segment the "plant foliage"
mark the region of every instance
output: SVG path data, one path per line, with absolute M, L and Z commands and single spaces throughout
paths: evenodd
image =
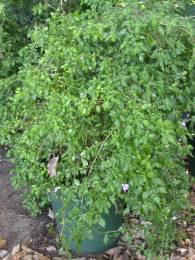
M 60 186 L 64 195 L 64 206 L 74 195 L 86 199 L 88 211 L 82 214 L 78 211 L 74 213 L 78 223 L 73 232 L 73 236 L 79 240 L 89 230 L 89 226 L 102 221 L 100 216 L 121 198 L 125 203 L 124 215 L 134 212 L 153 224 L 145 227 L 149 250 L 156 252 L 168 247 L 174 236 L 174 215 L 186 205 L 186 196 L 188 188 L 188 177 L 185 172 L 184 159 L 190 152 L 187 142 L 187 130 L 181 123 L 181 115 L 185 112 L 194 113 L 194 29 L 192 19 L 182 15 L 185 2 L 169 1 L 90 1 L 75 1 L 71 7 L 57 5 L 53 8 L 41 1 L 31 7 L 33 16 L 25 47 L 22 39 L 17 56 L 12 49 L 13 42 L 7 31 L 1 26 L 0 45 L 7 58 L 0 63 L 3 74 L 0 83 L 5 90 L 6 107 L 0 109 L 3 118 L 0 131 L 1 143 L 12 145 L 11 154 L 15 159 L 15 167 L 14 186 L 27 189 L 26 204 L 35 214 L 48 203 L 47 189 Z M 50 178 L 47 171 L 48 160 L 59 155 L 56 178 Z M 127 193 L 121 193 L 121 186 L 125 182 L 131 186 Z M 16 55 L 20 62 L 14 65 Z

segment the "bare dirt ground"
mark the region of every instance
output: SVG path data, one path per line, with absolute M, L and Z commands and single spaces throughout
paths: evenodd
M 26 245 L 30 246 L 34 248 L 43 249 L 49 245 L 55 245 L 55 240 L 47 231 L 47 224 L 49 223 L 49 219 L 46 213 L 41 216 L 37 218 L 32 218 L 27 210 L 23 207 L 22 203 L 21 194 L 22 191 L 18 191 L 14 190 L 11 184 L 10 180 L 10 176 L 9 172 L 13 166 L 9 161 L 5 159 L 5 152 L 1 147 L 0 152 L 0 248 L 8 251 L 12 250 L 14 246 L 22 243 Z
M 32 218 L 28 211 L 23 206 L 21 197 L 22 191 L 17 191 L 12 187 L 10 179 L 11 177 L 9 173 L 13 166 L 5 157 L 5 151 L 0 147 L 0 259 L 7 260 L 60 260 L 67 259 L 65 256 L 59 255 L 56 241 L 55 234 L 51 235 L 48 231 L 47 226 L 51 221 L 48 216 L 48 211 L 47 211 L 37 218 Z M 192 203 L 192 208 L 181 213 L 181 215 L 177 220 L 178 231 L 178 236 L 176 239 L 174 250 L 168 255 L 151 259 L 157 260 L 156 259 L 162 260 L 166 259 L 177 260 L 195 260 L 195 185 L 192 185 L 191 190 L 189 193 L 189 197 Z M 119 246 L 110 250 L 103 255 L 95 256 L 74 256 L 74 260 L 83 259 L 81 260 L 90 259 L 102 259 L 125 260 L 131 259 L 134 260 L 147 260 L 145 256 L 139 254 L 124 245 Z M 137 219 L 132 219 L 135 224 Z

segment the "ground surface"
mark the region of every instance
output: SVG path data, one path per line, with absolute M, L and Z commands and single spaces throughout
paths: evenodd
M 36 247 L 41 250 L 42 249 L 49 245 L 54 245 L 55 242 L 48 233 L 46 227 L 49 221 L 49 219 L 46 213 L 41 216 L 37 218 L 32 218 L 27 210 L 23 207 L 22 202 L 21 195 L 21 191 L 14 190 L 11 184 L 10 179 L 10 175 L 9 173 L 12 167 L 12 165 L 9 161 L 5 159 L 5 151 L 2 149 L 0 149 L 0 247 L 2 242 L 5 244 L 3 249 L 10 251 L 15 246 L 22 243 L 30 246 L 35 248 Z
M 27 210 L 23 207 L 21 195 L 22 191 L 15 191 L 11 185 L 9 172 L 13 166 L 5 157 L 5 151 L 0 147 L 0 259 L 7 260 L 59 260 L 68 259 L 64 256 L 59 256 L 56 243 L 55 237 L 48 233 L 47 226 L 50 221 L 48 217 L 48 212 L 43 213 L 39 218 L 32 218 Z M 195 185 L 192 185 L 189 197 L 192 203 L 192 208 L 186 211 L 181 212 L 181 216 L 177 219 L 178 232 L 178 236 L 176 239 L 176 245 L 172 253 L 170 252 L 169 256 L 162 256 L 152 259 L 191 260 L 195 259 Z M 95 256 L 74 257 L 74 259 L 102 259 L 125 260 L 131 259 L 134 260 L 144 260 L 148 259 L 132 250 L 133 246 L 135 249 L 140 239 L 138 235 L 135 240 L 135 244 L 131 245 L 131 248 L 123 245 L 110 250 L 103 255 Z M 132 217 L 133 225 L 138 225 L 138 221 Z

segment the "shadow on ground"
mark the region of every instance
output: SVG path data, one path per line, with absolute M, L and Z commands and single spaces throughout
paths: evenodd
M 37 218 L 32 218 L 27 210 L 23 207 L 21 195 L 23 191 L 17 191 L 13 188 L 11 184 L 10 177 L 11 177 L 9 173 L 13 166 L 9 161 L 5 159 L 5 150 L 0 147 L 0 238 L 6 240 L 6 249 L 9 250 L 15 245 L 23 243 L 28 245 L 32 247 L 40 248 L 40 249 L 45 247 L 49 244 L 50 245 L 55 245 L 55 239 L 50 237 L 52 236 L 48 234 L 46 226 L 49 222 L 49 219 L 46 213 L 41 216 Z

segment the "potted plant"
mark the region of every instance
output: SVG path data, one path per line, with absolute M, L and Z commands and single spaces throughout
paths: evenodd
M 80 192 L 80 182 L 74 180 L 74 184 L 69 187 L 57 187 L 49 192 L 49 197 L 51 201 L 57 224 L 57 228 L 60 235 L 61 239 L 66 246 L 73 251 L 78 253 L 98 253 L 115 246 L 121 234 L 120 230 L 122 227 L 123 222 L 122 211 L 122 201 L 112 202 L 108 200 L 108 206 L 105 212 L 96 209 L 91 207 L 90 199 L 81 192 Z M 54 156 L 48 163 L 48 173 L 51 178 L 57 178 L 57 165 L 59 158 Z M 129 184 L 121 184 L 121 194 L 128 192 Z M 98 193 L 96 197 L 92 198 L 93 206 L 94 207 L 97 199 L 98 201 Z M 89 211 L 92 222 L 88 219 Z M 79 219 L 83 223 L 79 225 L 78 224 Z
M 123 3 L 116 1 L 87 1 L 80 1 L 77 10 L 66 15 L 58 10 L 52 14 L 45 24 L 35 28 L 29 35 L 31 41 L 20 54 L 25 60 L 18 74 L 19 86 L 10 100 L 0 131 L 3 140 L 12 144 L 11 155 L 15 158 L 16 172 L 13 183 L 17 187 L 27 187 L 31 190 L 25 196 L 26 206 L 35 214 L 48 204 L 47 190 L 61 187 L 58 198 L 52 197 L 54 209 L 60 209 L 56 216 L 59 221 L 59 231 L 64 230 L 60 225 L 65 219 L 72 230 L 69 241 L 76 241 L 82 246 L 82 241 L 91 235 L 94 226 L 98 225 L 108 227 L 104 216 L 109 215 L 114 207 L 118 207 L 118 202 L 123 200 L 124 206 L 120 212 L 124 218 L 133 212 L 152 224 L 143 226 L 149 250 L 155 254 L 169 247 L 174 237 L 174 215 L 186 205 L 186 196 L 188 189 L 188 177 L 185 172 L 184 161 L 190 150 L 186 143 L 187 130 L 180 124 L 182 111 L 192 111 L 194 91 L 193 85 L 193 27 L 191 20 L 182 16 L 171 2 L 162 1 L 127 1 Z M 51 161 L 54 165 L 48 177 L 47 165 Z M 129 184 L 128 192 L 121 192 L 122 184 Z M 117 229 L 121 224 L 121 217 L 114 213 L 117 218 Z M 131 231 L 127 223 L 123 233 Z M 78 198 L 77 206 L 71 207 Z M 67 247 L 71 244 L 65 241 L 64 246 Z M 69 217 L 64 218 L 68 213 Z
M 110 248 L 114 247 L 118 241 L 121 233 L 120 230 L 122 227 L 123 221 L 121 211 L 117 209 L 116 205 L 111 205 L 107 212 L 101 214 L 99 220 L 98 217 L 96 223 L 88 227 L 87 219 L 83 219 L 83 223 L 85 226 L 85 233 L 83 237 L 80 237 L 80 232 L 76 233 L 75 227 L 77 226 L 77 220 L 74 215 L 75 208 L 78 211 L 80 216 L 85 215 L 88 209 L 87 202 L 77 196 L 73 197 L 65 206 L 63 203 L 63 199 L 67 194 L 57 189 L 50 193 L 50 197 L 52 204 L 53 211 L 56 217 L 57 227 L 60 237 L 64 244 L 69 245 L 69 249 L 74 252 L 81 253 L 98 253 L 103 252 Z M 75 238 L 73 233 L 75 232 Z

